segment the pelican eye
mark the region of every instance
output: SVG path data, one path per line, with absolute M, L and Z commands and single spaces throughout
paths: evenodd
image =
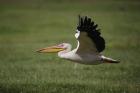
M 57 46 L 62 47 L 65 45 L 61 44 Z

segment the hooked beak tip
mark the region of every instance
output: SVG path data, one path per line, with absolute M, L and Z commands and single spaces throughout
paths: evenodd
M 40 50 L 36 50 L 35 52 L 42 53 L 42 51 L 45 49 L 38 49 Z

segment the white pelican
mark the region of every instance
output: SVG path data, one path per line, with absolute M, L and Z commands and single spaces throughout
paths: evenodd
M 61 58 L 67 59 L 72 61 L 75 62 L 83 64 L 87 64 L 91 65 L 105 63 L 119 63 L 119 61 L 113 59 L 108 57 L 106 57 L 102 54 L 101 53 L 105 48 L 105 40 L 99 35 L 101 34 L 97 28 L 98 25 L 94 23 L 91 19 L 86 16 L 82 17 L 79 16 L 79 24 L 78 24 L 75 36 L 77 40 L 78 43 L 76 48 L 72 50 L 70 49 L 72 48 L 71 44 L 67 43 L 62 43 L 55 46 L 47 47 L 48 48 L 43 48 L 38 50 L 39 53 L 51 53 L 58 52 L 58 56 Z

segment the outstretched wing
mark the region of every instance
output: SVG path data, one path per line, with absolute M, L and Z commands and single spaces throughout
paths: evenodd
M 101 34 L 97 28 L 98 25 L 94 23 L 91 19 L 91 18 L 86 17 L 88 16 L 82 17 L 79 16 L 79 23 L 77 27 L 77 31 L 75 35 L 76 39 L 77 38 L 79 45 L 77 52 L 78 53 L 82 53 L 80 52 L 87 53 L 85 52 L 90 53 L 97 53 L 102 52 L 105 48 L 105 40 L 99 35 Z

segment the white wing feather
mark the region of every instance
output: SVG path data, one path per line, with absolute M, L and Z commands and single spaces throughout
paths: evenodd
M 76 51 L 77 55 L 78 53 L 82 54 L 81 53 L 87 54 L 86 53 L 90 54 L 88 53 L 92 54 L 96 54 L 100 52 L 97 51 L 97 49 L 93 41 L 88 37 L 86 32 L 81 32 L 80 34 L 80 30 L 79 32 L 78 30 L 76 34 L 79 34 L 79 36 L 77 35 L 78 36 L 75 35 L 78 41 L 77 53 Z

